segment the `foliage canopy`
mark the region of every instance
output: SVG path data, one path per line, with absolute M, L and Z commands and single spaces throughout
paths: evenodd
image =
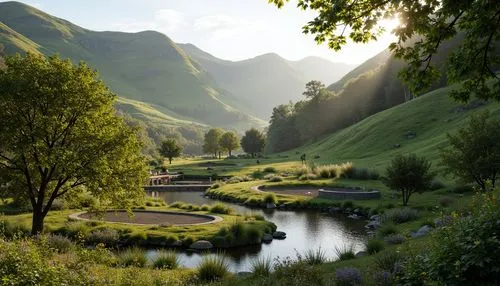
M 83 190 L 89 191 L 102 202 L 114 202 L 125 208 L 131 205 L 133 199 L 143 197 L 142 188 L 147 176 L 145 163 L 140 154 L 141 145 L 134 130 L 128 127 L 121 118 L 116 115 L 113 105 L 115 97 L 97 77 L 97 73 L 91 70 L 83 63 L 74 66 L 69 60 L 62 60 L 56 56 L 46 58 L 40 55 L 29 53 L 23 57 L 19 55 L 7 57 L 5 61 L 7 68 L 0 71 L 0 152 L 0 181 L 6 184 L 6 188 L 2 189 L 2 195 L 10 196 L 30 202 L 33 209 L 32 233 L 36 234 L 43 231 L 43 221 L 50 209 L 54 200 L 63 196 L 69 196 Z
M 384 182 L 389 188 L 400 191 L 402 195 L 402 202 L 404 206 L 407 206 L 410 196 L 416 192 L 420 193 L 429 189 L 433 179 L 434 179 L 435 173 L 431 172 L 431 163 L 427 161 L 424 157 L 419 157 L 414 154 L 410 154 L 406 156 L 400 154 L 393 158 L 386 170 L 386 177 L 384 178 Z
M 496 120 L 490 119 L 489 112 L 485 112 L 479 115 L 471 117 L 468 126 L 463 127 L 455 134 L 447 134 L 450 147 L 441 150 L 441 158 L 446 172 L 453 174 L 467 182 L 474 182 L 478 184 L 483 191 L 487 190 L 489 180 L 494 188 L 500 172 L 500 121 Z
M 221 136 L 220 143 L 219 143 L 222 150 L 227 151 L 229 156 L 233 155 L 232 154 L 232 151 L 238 149 L 240 146 L 239 140 L 237 136 L 234 132 L 230 131 L 227 131 Z
M 246 153 L 251 154 L 253 158 L 257 153 L 259 153 L 263 151 L 265 146 L 265 138 L 263 134 L 263 133 L 254 128 L 250 128 L 252 129 L 246 131 L 244 136 L 241 139 L 241 145 L 243 149 Z
M 214 154 L 215 157 L 217 157 L 217 153 L 221 151 L 220 144 L 220 139 L 224 131 L 218 128 L 212 128 L 206 133 L 204 137 L 203 152 L 206 153 Z
M 178 157 L 182 154 L 182 150 L 183 150 L 182 146 L 178 145 L 175 139 L 170 138 L 170 139 L 165 140 L 162 144 L 160 150 L 160 154 L 165 157 L 169 159 L 169 164 L 171 164 L 173 158 Z
M 407 61 L 408 65 L 401 75 L 414 91 L 420 93 L 424 91 L 439 78 L 440 72 L 432 63 L 433 57 L 442 43 L 457 36 L 463 36 L 463 40 L 450 57 L 447 75 L 450 83 L 463 81 L 463 88 L 452 91 L 452 97 L 464 101 L 470 100 L 472 92 L 482 99 L 500 99 L 500 80 L 495 71 L 500 63 L 500 55 L 495 49 L 500 37 L 500 1 L 440 0 L 410 1 L 404 0 L 350 0 L 346 1 L 328 0 L 298 0 L 298 7 L 305 10 L 312 10 L 318 14 L 302 28 L 305 34 L 313 34 L 317 43 L 327 43 L 331 49 L 340 50 L 347 42 L 348 38 L 357 43 L 367 43 L 378 38 L 384 30 L 382 20 L 396 18 L 401 22 L 393 31 L 397 38 L 396 42 L 390 45 L 391 51 L 398 57 Z M 267 0 L 280 8 L 289 0 Z M 493 86 L 486 83 L 491 78 L 495 79 Z

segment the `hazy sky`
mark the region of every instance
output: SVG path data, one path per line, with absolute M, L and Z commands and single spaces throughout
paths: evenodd
M 22 0 L 22 2 L 36 7 L 58 17 L 66 19 L 85 28 L 98 31 L 107 30 L 131 32 L 146 30 L 155 30 L 165 34 L 178 43 L 192 43 L 219 58 L 231 60 L 238 60 L 250 58 L 266 53 L 274 52 L 287 59 L 295 60 L 310 56 L 317 56 L 329 59 L 335 62 L 360 63 L 386 48 L 393 37 L 388 33 L 378 41 L 367 45 L 357 44 L 350 44 L 339 52 L 327 49 L 326 45 L 318 46 L 311 35 L 303 35 L 300 28 L 314 17 L 314 13 L 299 10 L 292 1 L 281 10 L 263 0 L 103 0 Z

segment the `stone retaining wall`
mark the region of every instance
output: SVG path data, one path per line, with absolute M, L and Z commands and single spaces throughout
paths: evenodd
M 381 196 L 380 191 L 376 190 L 359 191 L 357 190 L 347 190 L 344 188 L 340 188 L 338 189 L 319 189 L 318 193 L 318 197 L 321 198 L 340 200 L 361 200 L 380 199 Z

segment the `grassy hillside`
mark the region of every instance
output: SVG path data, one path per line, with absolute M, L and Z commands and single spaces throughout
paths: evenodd
M 242 112 L 233 106 L 237 100 L 218 88 L 211 77 L 194 62 L 173 42 L 165 35 L 151 31 L 135 33 L 107 32 L 96 32 L 84 29 L 64 20 L 49 15 L 32 7 L 16 2 L 0 2 L 0 41 L 5 47 L 5 55 L 21 51 L 37 51 L 47 55 L 58 53 L 63 57 L 76 61 L 84 60 L 93 68 L 97 69 L 103 79 L 113 91 L 125 98 L 145 103 L 158 112 L 164 113 L 164 118 L 180 116 L 184 119 L 224 127 L 231 127 L 235 122 L 237 126 L 252 126 L 261 127 L 266 123 Z
M 282 157 L 287 155 L 289 159 L 299 160 L 299 154 L 306 153 L 310 162 L 325 163 L 351 161 L 360 166 L 380 169 L 386 166 L 389 160 L 397 153 L 414 153 L 424 156 L 433 161 L 436 167 L 439 160 L 439 148 L 447 146 L 446 133 L 455 131 L 466 124 L 470 115 L 488 109 L 493 117 L 500 117 L 500 103 L 494 102 L 475 108 L 475 103 L 465 106 L 455 102 L 449 97 L 450 87 L 436 90 L 411 101 L 378 113 L 367 118 L 349 127 L 334 133 L 315 143 L 278 155 Z M 415 138 L 409 140 L 408 133 L 416 133 Z M 321 158 L 312 160 L 317 155 Z M 402 147 L 396 148 L 396 143 Z
M 337 80 L 353 67 L 345 64 L 338 64 L 316 57 L 311 57 L 298 61 L 288 61 L 275 54 L 267 54 L 246 60 L 233 62 L 219 59 L 205 52 L 191 44 L 179 44 L 182 49 L 214 77 L 216 82 L 222 87 L 236 96 L 249 107 L 247 111 L 261 118 L 268 118 L 271 114 L 273 107 L 303 98 L 302 94 L 306 82 L 313 80 L 320 80 L 327 84 Z

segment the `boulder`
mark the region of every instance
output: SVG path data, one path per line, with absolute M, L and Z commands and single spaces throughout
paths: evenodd
M 373 221 L 379 221 L 380 219 L 380 215 L 371 215 L 369 219 Z
M 286 205 L 284 204 L 282 204 L 278 206 L 278 208 L 284 210 L 282 209 L 286 209 Z
M 276 207 L 277 206 L 273 203 L 267 203 L 266 206 L 267 209 L 275 209 Z
M 355 219 L 360 219 L 361 217 L 356 214 L 352 214 L 348 216 L 348 218 Z
M 182 245 L 182 241 L 181 240 L 177 240 L 173 242 L 172 245 L 173 246 L 177 247 L 181 247 Z
M 271 242 L 273 239 L 273 235 L 268 233 L 265 233 L 263 236 L 262 241 L 265 242 Z
M 365 228 L 372 229 L 376 229 L 380 227 L 381 223 L 379 221 L 373 220 L 374 221 L 370 221 L 366 226 L 365 224 Z
M 204 240 L 199 240 L 190 245 L 190 248 L 196 250 L 207 250 L 213 248 L 213 246 L 211 242 Z
M 363 257 L 367 255 L 368 253 L 365 251 L 360 251 L 356 253 L 355 256 L 356 257 Z
M 281 231 L 275 231 L 272 236 L 275 239 L 285 239 L 286 237 L 286 233 Z
M 418 231 L 411 234 L 411 236 L 415 238 L 416 237 L 422 237 L 428 234 L 432 229 L 433 228 L 427 225 L 423 225 Z

